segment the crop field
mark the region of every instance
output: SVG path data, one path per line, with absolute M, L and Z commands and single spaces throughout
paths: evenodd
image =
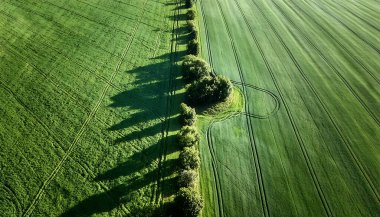
M 177 89 L 179 82 L 174 63 L 184 49 L 176 40 L 180 7 L 178 1 L 164 0 L 69 0 L 65 1 L 51 0 L 47 1 L 33 0 L 1 0 L 0 6 L 0 216 L 144 216 L 145 210 L 167 201 L 173 194 L 173 183 L 174 159 L 179 155 L 172 143 L 174 131 L 179 127 L 175 118 L 182 95 Z
M 201 146 L 201 189 L 205 204 L 202 216 L 301 216 L 379 216 L 380 210 L 380 23 L 380 2 L 372 0 L 202 0 L 197 3 L 201 32 L 202 56 L 210 62 L 216 73 L 226 75 L 241 89 L 245 99 L 244 110 L 238 115 L 215 122 L 201 130 L 204 136 Z

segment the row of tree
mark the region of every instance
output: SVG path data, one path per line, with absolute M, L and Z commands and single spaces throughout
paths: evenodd
M 198 217 L 203 207 L 203 201 L 197 187 L 196 183 L 198 179 L 198 175 L 200 164 L 200 160 L 199 153 L 197 147 L 199 143 L 200 137 L 198 132 L 195 126 L 197 118 L 195 109 L 189 106 L 182 102 L 180 109 L 180 119 L 183 126 L 178 133 L 178 142 L 182 149 L 179 158 L 181 170 L 180 170 L 178 182 L 180 188 L 175 200 L 175 202 L 179 210 L 181 216 L 192 217 Z
M 203 207 L 203 201 L 198 189 L 197 185 L 200 162 L 199 152 L 197 148 L 200 138 L 199 134 L 195 126 L 197 118 L 195 109 L 183 103 L 180 105 L 180 118 L 182 127 L 178 133 L 178 142 L 182 149 L 179 156 L 180 169 L 178 181 L 179 189 L 175 198 L 175 202 L 179 216 L 190 217 L 198 217 Z M 188 53 L 194 55 L 198 55 L 200 50 L 198 40 L 199 31 L 195 23 L 196 13 L 194 6 L 195 0 L 185 0 L 185 4 L 188 9 L 187 16 L 187 25 L 189 33 L 188 36 L 189 40 L 187 48 L 188 48 Z M 186 80 L 190 79 L 190 77 L 184 79 Z

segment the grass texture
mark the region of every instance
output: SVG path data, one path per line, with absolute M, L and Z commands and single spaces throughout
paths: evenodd
M 5 0 L 0 2 L 0 212 L 0 216 L 143 216 L 145 212 L 170 200 L 176 189 L 174 184 L 176 161 L 178 154 L 174 134 L 178 127 L 177 115 L 179 104 L 184 99 L 177 67 L 174 63 L 187 47 L 179 42 L 183 21 L 177 21 L 183 9 L 179 1 L 161 0 L 89 0 L 48 1 L 26 0 L 15 1 Z
M 205 136 L 201 146 L 201 186 L 205 204 L 203 216 L 337 216 L 377 216 L 380 212 L 380 141 L 380 61 L 379 38 L 380 4 L 375 1 L 355 1 L 257 0 L 198 0 L 202 43 L 202 56 L 210 62 L 217 73 L 228 76 L 243 92 L 245 103 L 243 113 L 217 122 L 202 129 Z

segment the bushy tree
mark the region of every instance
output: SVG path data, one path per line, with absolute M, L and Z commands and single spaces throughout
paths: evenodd
M 182 67 L 183 75 L 184 79 L 189 82 L 200 79 L 200 78 L 208 76 L 211 74 L 212 70 L 210 66 L 207 62 L 200 58 L 193 55 L 187 55 L 184 59 L 182 63 Z
M 196 180 L 198 176 L 196 171 L 192 170 L 181 170 L 179 176 L 178 183 L 180 187 L 194 187 L 195 183 Z
M 198 169 L 200 165 L 200 160 L 198 151 L 193 147 L 185 147 L 181 152 L 179 158 L 181 167 L 188 170 L 191 169 Z
M 181 103 L 180 110 L 180 118 L 183 125 L 194 125 L 196 121 L 196 112 L 194 108 L 192 108 L 184 103 Z
M 179 144 L 183 147 L 189 147 L 197 145 L 199 141 L 200 137 L 198 133 L 198 132 L 194 126 L 183 126 L 180 130 L 178 134 L 178 138 Z
M 198 217 L 203 207 L 203 201 L 201 197 L 198 192 L 191 188 L 181 188 L 177 194 L 175 200 L 176 206 L 177 206 L 180 213 L 179 217 L 180 216 L 187 217 Z
M 230 80 L 224 76 L 216 76 L 215 78 L 217 81 L 217 89 L 215 93 L 215 97 L 217 98 L 217 101 L 225 101 L 231 94 L 233 90 L 233 86 Z
M 232 92 L 233 86 L 231 82 L 226 78 L 222 76 L 208 76 L 204 77 L 198 81 L 193 82 L 192 84 L 188 86 L 187 93 L 187 100 L 193 105 L 200 105 L 208 103 L 212 103 L 224 101 L 229 97 Z
M 199 43 L 196 39 L 192 39 L 194 40 L 191 40 L 188 42 L 187 49 L 188 54 L 195 55 L 195 56 L 199 55 L 200 50 Z
M 190 20 L 194 20 L 196 16 L 196 11 L 192 8 L 188 10 L 186 14 L 186 15 L 189 21 Z
M 185 0 L 185 5 L 187 8 L 191 8 L 194 4 L 196 1 L 197 0 Z
M 187 26 L 189 33 L 190 40 L 198 39 L 199 32 L 197 27 L 194 21 L 192 20 L 187 20 Z

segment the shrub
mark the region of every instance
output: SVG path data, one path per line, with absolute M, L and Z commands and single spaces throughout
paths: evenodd
M 179 142 L 182 147 L 189 147 L 194 146 L 197 144 L 198 144 L 200 138 L 198 133 L 195 127 L 193 126 L 185 126 L 181 128 L 178 134 L 178 138 Z
M 186 14 L 186 15 L 189 21 L 190 20 L 194 20 L 196 16 L 196 11 L 195 10 L 191 8 L 191 9 L 188 10 Z
M 192 170 L 182 170 L 179 175 L 178 183 L 180 187 L 194 187 L 195 183 L 196 180 L 198 176 L 196 171 Z
M 187 100 L 193 105 L 201 105 L 207 103 L 213 103 L 217 102 L 224 101 L 229 97 L 232 92 L 233 87 L 231 82 L 226 78 L 222 76 L 218 76 L 214 77 L 210 76 L 207 76 L 198 81 L 193 82 L 192 84 L 188 86 L 187 91 Z
M 188 106 L 184 103 L 181 103 L 180 114 L 181 114 L 180 118 L 183 125 L 193 125 L 196 121 L 196 113 L 195 109 Z
M 191 40 L 190 40 L 187 46 L 188 55 L 189 54 L 198 56 L 196 55 L 198 55 L 200 51 L 199 42 L 195 39 Z
M 176 206 L 178 207 L 180 214 L 179 216 L 190 217 L 195 217 L 199 216 L 201 209 L 202 211 L 203 205 L 203 201 L 201 197 L 198 192 L 193 189 L 189 188 L 181 188 L 177 194 L 175 200 Z
M 183 75 L 184 79 L 188 81 L 189 82 L 196 80 L 198 80 L 203 77 L 209 76 L 211 74 L 212 70 L 209 64 L 205 61 L 193 55 L 189 55 L 184 58 L 184 59 L 182 63 L 182 67 Z
M 185 147 L 181 152 L 179 158 L 181 167 L 188 170 L 191 169 L 198 169 L 200 165 L 200 160 L 198 151 L 193 147 Z

